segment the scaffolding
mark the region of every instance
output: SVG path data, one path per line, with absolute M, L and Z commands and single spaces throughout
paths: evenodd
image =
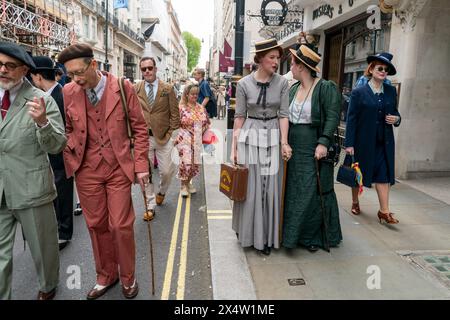
M 74 40 L 74 32 L 67 27 L 68 13 L 66 1 L 65 4 L 66 21 L 63 20 L 61 14 L 61 3 L 63 0 L 58 1 L 59 9 L 59 17 L 56 16 L 55 4 L 56 0 L 38 1 L 40 0 L 26 1 L 12 1 L 0 0 L 0 40 L 16 42 L 25 46 L 35 54 L 47 54 L 51 51 L 59 51 L 71 44 Z M 53 10 L 47 7 L 49 2 L 53 4 Z M 23 7 L 19 6 L 21 3 Z

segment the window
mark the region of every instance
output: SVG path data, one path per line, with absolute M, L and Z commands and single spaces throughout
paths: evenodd
M 98 41 L 97 40 L 97 21 L 95 17 L 92 17 L 91 24 L 91 33 L 90 33 L 92 40 Z
M 378 52 L 382 52 L 386 49 L 384 47 L 385 37 L 385 30 L 383 29 L 377 33 L 377 44 L 376 51 Z
M 82 16 L 83 22 L 83 37 L 85 38 L 89 38 L 89 17 L 88 15 L 84 15 Z

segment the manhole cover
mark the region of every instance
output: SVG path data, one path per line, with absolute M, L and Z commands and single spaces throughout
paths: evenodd
M 305 285 L 306 283 L 304 279 L 300 278 L 295 278 L 297 279 L 288 279 L 288 282 L 290 286 L 296 286 Z
M 397 252 L 402 256 L 407 259 L 412 263 L 417 266 L 418 266 L 426 272 L 433 275 L 433 276 L 448 288 L 450 289 L 450 251 L 409 251 L 407 252 Z

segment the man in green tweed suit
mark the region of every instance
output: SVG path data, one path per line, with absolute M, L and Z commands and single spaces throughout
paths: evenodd
M 44 92 L 34 87 L 24 78 L 30 68 L 34 68 L 33 60 L 21 46 L 12 43 L 0 42 L 0 96 L 1 106 L 0 129 L 0 299 L 11 299 L 12 265 L 12 257 L 16 226 L 20 222 L 33 258 L 39 281 L 39 291 L 37 299 L 42 300 L 52 299 L 55 294 L 59 276 L 59 264 L 57 224 L 52 201 L 57 197 L 47 153 L 56 154 L 64 149 L 66 142 L 62 118 L 53 97 L 45 96 Z

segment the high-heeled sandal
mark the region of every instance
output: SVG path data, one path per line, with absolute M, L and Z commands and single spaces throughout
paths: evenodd
M 383 219 L 387 224 L 398 224 L 399 222 L 399 220 L 395 219 L 390 212 L 388 213 L 384 213 L 380 211 L 378 211 L 378 215 L 379 221 L 381 224 Z
M 359 215 L 361 212 L 359 204 L 359 202 L 355 203 L 352 203 L 351 213 L 355 215 Z

